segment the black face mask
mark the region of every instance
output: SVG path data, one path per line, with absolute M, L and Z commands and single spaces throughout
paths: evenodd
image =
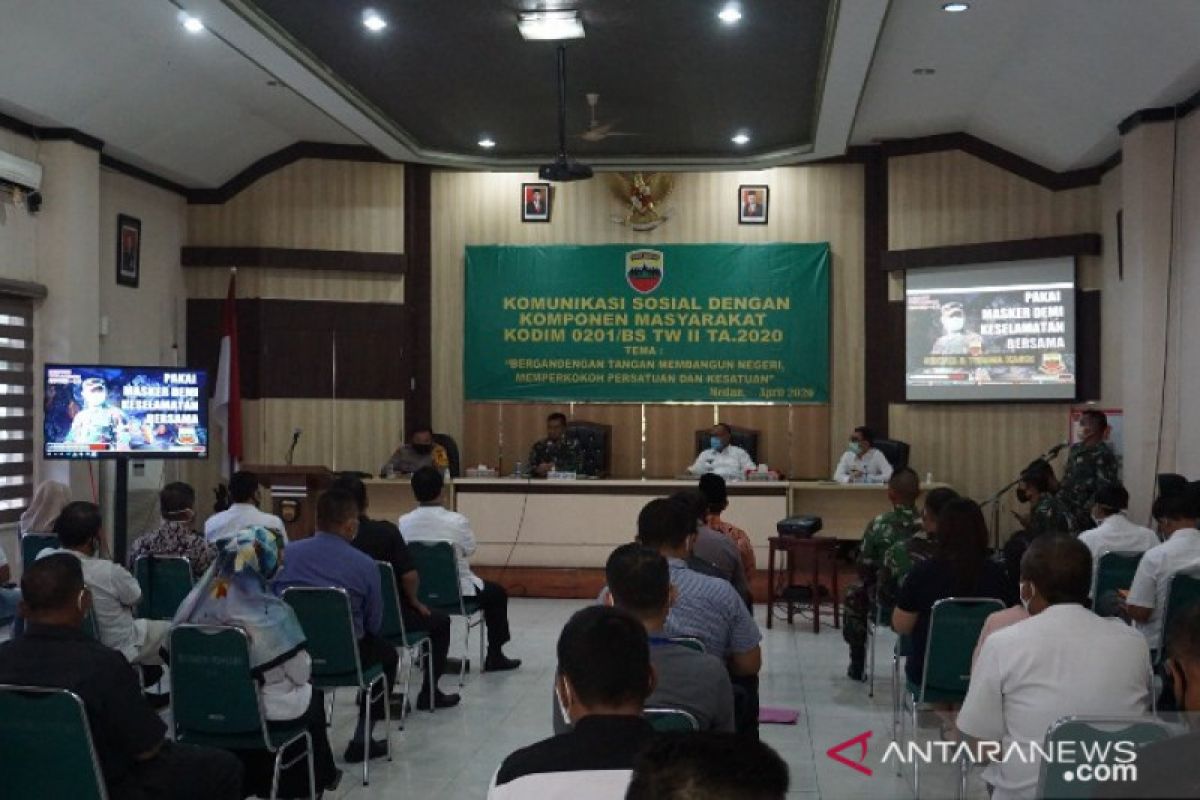
M 1019 502 L 1024 503 L 1029 503 L 1029 498 L 1028 493 L 1022 488 L 1018 488 L 1016 491 L 1016 496 Z
M 422 455 L 427 455 L 433 452 L 433 444 L 413 444 L 412 447 L 415 452 Z

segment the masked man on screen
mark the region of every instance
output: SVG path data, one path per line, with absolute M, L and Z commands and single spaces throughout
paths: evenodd
M 108 403 L 107 389 L 103 380 L 99 378 L 88 378 L 82 381 L 80 392 L 84 407 L 75 415 L 65 440 L 66 444 L 104 444 L 113 445 L 118 449 L 128 449 L 132 443 L 131 426 L 127 417 L 121 409 Z
M 941 304 L 941 323 L 944 333 L 935 341 L 930 355 L 977 355 L 982 346 L 982 339 L 979 334 L 965 329 L 965 317 L 962 302 L 951 301 Z
M 1097 409 L 1088 409 L 1082 413 L 1078 425 L 1077 433 L 1079 441 L 1070 448 L 1066 463 L 1059 493 L 1060 498 L 1074 517 L 1078 531 L 1092 528 L 1095 524 L 1091 517 L 1091 511 L 1096 493 L 1101 487 L 1119 483 L 1117 457 L 1104 439 L 1108 429 L 1107 416 Z
M 731 444 L 732 432 L 726 423 L 718 423 L 710 430 L 710 447 L 699 454 L 696 460 L 688 469 L 689 473 L 697 476 L 712 473 L 717 474 L 729 481 L 743 479 L 748 471 L 755 469 L 755 463 L 743 448 Z

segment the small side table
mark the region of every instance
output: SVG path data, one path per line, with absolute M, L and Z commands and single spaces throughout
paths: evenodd
M 767 616 L 766 623 L 768 629 L 772 628 L 775 603 L 782 601 L 788 602 L 787 618 L 790 625 L 793 620 L 797 601 L 784 593 L 793 586 L 799 560 L 806 560 L 811 566 L 810 602 L 813 614 L 813 632 L 819 634 L 821 606 L 827 599 L 832 605 L 833 627 L 840 628 L 840 606 L 837 564 L 837 538 L 818 537 L 804 538 L 776 536 L 769 539 Z M 821 565 L 822 561 L 826 562 L 830 571 L 829 585 L 830 595 L 824 599 L 820 590 L 822 586 Z M 783 580 L 777 580 L 777 563 L 782 560 L 780 575 Z

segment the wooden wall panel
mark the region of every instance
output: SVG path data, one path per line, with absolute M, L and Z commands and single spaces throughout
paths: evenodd
M 462 461 L 464 468 L 481 464 L 495 468 L 500 463 L 500 403 L 465 403 L 463 435 L 458 439 Z
M 717 407 L 717 418 L 723 422 L 741 427 L 751 428 L 760 431 L 758 461 L 787 474 L 791 474 L 790 452 L 790 407 L 781 405 L 722 405 Z
M 844 164 L 779 168 L 752 172 L 678 173 L 674 193 L 666 204 L 673 214 L 669 221 L 652 232 L 635 232 L 610 220 L 620 209 L 611 196 L 603 175 L 594 180 L 555 186 L 552 219 L 547 225 L 520 223 L 520 182 L 536 179 L 529 174 L 435 171 L 432 182 L 433 298 L 433 369 L 434 425 L 458 436 L 463 433 L 463 252 L 468 244 L 582 244 L 627 243 L 634 245 L 674 242 L 830 242 L 832 252 L 831 423 L 838 430 L 851 428 L 861 418 L 863 389 L 862 278 L 863 243 L 861 165 Z M 767 183 L 771 189 L 770 225 L 763 226 L 737 225 L 737 188 L 740 183 Z M 834 456 L 829 441 L 825 441 L 827 459 Z M 667 474 L 673 474 L 680 466 L 672 464 Z
M 570 404 L 534 403 L 506 403 L 500 405 L 500 443 L 502 472 L 506 473 L 514 468 L 517 462 L 527 462 L 531 447 L 535 441 L 545 436 L 546 418 L 550 413 L 557 412 L 570 416 Z
M 894 250 L 1096 232 L 1100 231 L 1098 186 L 1053 192 L 959 150 L 935 153 L 891 158 L 888 162 L 888 216 L 889 248 Z
M 612 426 L 612 462 L 610 466 L 610 475 L 614 477 L 633 477 L 641 475 L 642 446 L 642 406 L 638 404 L 574 404 L 571 417 Z
M 246 403 L 247 418 L 254 418 L 254 430 L 246 426 L 246 462 L 283 463 L 295 427 L 301 427 L 303 432 L 295 454 L 295 463 L 324 465 L 336 470 L 359 470 L 375 474 L 402 438 L 401 427 L 404 414 L 403 401 L 371 400 L 264 399 L 254 404 Z
M 790 433 L 789 476 L 798 479 L 827 479 L 833 474 L 834 463 L 827 440 L 831 441 L 834 447 L 844 449 L 843 441 L 848 436 L 848 429 L 831 428 L 831 408 L 827 405 L 797 405 L 790 408 Z
M 699 405 L 645 405 L 646 446 L 645 450 L 646 478 L 670 478 L 683 474 L 696 459 L 695 442 L 695 430 L 711 427 L 716 420 L 716 409 L 714 405 L 703 404 Z
M 220 205 L 191 205 L 188 210 L 188 244 L 194 246 L 281 247 L 303 249 L 404 252 L 404 166 L 399 164 L 303 159 L 256 181 L 229 201 Z
M 268 269 L 239 269 L 237 283 L 239 297 L 290 300 L 322 300 L 346 302 L 404 303 L 404 277 L 376 273 L 268 268 Z M 208 268 L 189 268 L 183 271 L 189 299 L 223 299 L 227 295 L 230 269 L 222 267 Z

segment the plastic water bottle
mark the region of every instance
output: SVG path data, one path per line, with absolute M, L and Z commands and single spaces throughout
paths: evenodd
M 524 463 L 521 461 L 517 461 L 514 467 L 513 477 L 524 477 Z

